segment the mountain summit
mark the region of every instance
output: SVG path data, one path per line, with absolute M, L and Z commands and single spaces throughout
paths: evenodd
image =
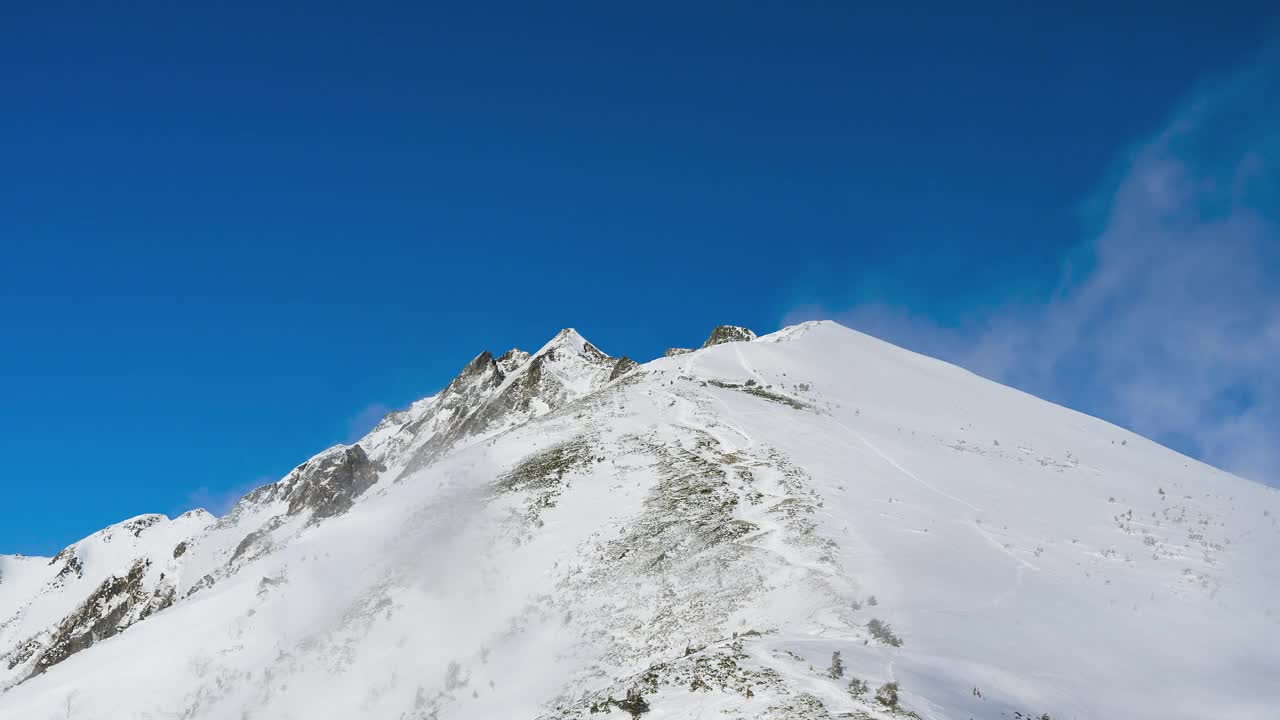
M 326 449 L 274 483 L 248 493 L 221 519 L 196 510 L 175 519 L 146 514 L 99 531 L 50 558 L 0 556 L 0 717 L 7 718 L 526 718 L 530 720 L 673 718 L 1002 720 L 1016 718 L 1263 718 L 1280 706 L 1280 495 L 1102 422 L 831 323 L 816 321 L 758 337 L 745 327 L 718 326 L 703 345 L 645 363 L 608 355 L 570 328 L 534 352 L 479 353 L 438 393 L 390 414 L 359 442 Z

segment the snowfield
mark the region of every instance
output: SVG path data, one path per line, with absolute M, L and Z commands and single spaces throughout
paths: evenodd
M 106 720 L 122 718 L 657 719 L 674 718 L 920 718 L 930 720 L 1280 718 L 1280 493 L 1194 461 L 1132 433 L 828 322 L 818 321 L 757 338 L 746 330 L 719 328 L 705 347 L 640 364 L 607 355 L 569 329 L 535 353 L 480 354 L 442 392 L 390 415 L 357 445 L 333 447 L 243 499 L 222 519 L 197 510 L 176 519 L 143 515 L 90 536 L 51 559 L 0 555 L 0 718 Z

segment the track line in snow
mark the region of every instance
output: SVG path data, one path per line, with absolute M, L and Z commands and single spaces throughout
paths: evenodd
M 720 424 L 742 437 L 745 443 L 743 449 L 749 448 L 755 445 L 754 438 L 744 429 L 735 423 L 728 422 L 725 418 L 734 414 L 729 405 L 713 393 L 703 390 L 702 389 L 701 394 L 708 399 L 724 408 L 724 416 L 720 420 Z
M 723 426 L 746 439 L 748 448 L 752 443 L 751 438 L 745 433 L 733 427 L 720 423 L 715 425 L 702 421 L 699 417 L 699 408 L 697 403 L 682 395 L 668 390 L 661 390 L 662 396 L 670 399 L 673 405 L 677 407 L 674 423 L 679 426 L 697 432 L 703 432 L 712 437 L 724 448 L 729 452 L 735 452 L 742 449 L 723 433 L 718 431 L 719 427 Z
M 976 512 L 982 513 L 982 509 L 960 498 L 946 492 L 919 477 L 904 467 L 861 434 L 845 425 L 837 421 L 839 425 L 859 439 L 865 446 L 887 463 L 909 478 L 926 488 L 941 496 L 963 505 Z
M 737 347 L 737 343 L 728 343 L 733 349 L 743 369 L 753 377 L 760 385 L 765 385 L 764 378 L 757 374 L 753 368 L 748 362 L 741 352 L 740 348 Z
M 981 526 L 975 523 L 971 527 L 985 539 L 1002 552 L 1016 560 L 1021 565 L 1034 570 L 1039 571 L 1038 567 L 1022 558 L 1008 548 L 1002 543 L 981 528 Z M 1019 575 L 1019 581 L 1022 576 Z

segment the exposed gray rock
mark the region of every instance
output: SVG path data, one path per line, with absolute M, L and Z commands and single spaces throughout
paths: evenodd
M 735 390 L 768 400 L 789 406 L 798 410 L 810 410 L 812 406 L 791 396 L 762 387 L 755 380 L 750 379 L 743 383 L 735 383 L 712 379 L 706 382 L 715 387 Z
M 379 473 L 384 467 L 369 460 L 361 446 L 356 445 L 314 458 L 295 470 L 296 477 L 281 498 L 289 501 L 288 514 L 296 515 L 306 510 L 311 510 L 313 519 L 322 519 L 346 512 L 352 506 L 352 501 L 375 483 Z
M 467 415 L 478 406 L 504 382 L 506 376 L 488 351 L 484 351 L 470 362 L 446 387 L 440 394 L 438 400 L 429 413 L 408 426 L 402 431 L 416 436 L 422 432 L 437 429 L 442 420 L 448 422 Z
M 509 375 L 529 360 L 531 356 L 529 353 L 517 348 L 512 348 L 498 358 L 496 362 L 499 368 L 504 375 Z
M 125 576 L 108 578 L 72 613 L 62 620 L 50 635 L 30 638 L 5 659 L 9 669 L 31 662 L 24 679 L 38 675 L 74 654 L 91 647 L 94 643 L 113 636 L 134 624 L 171 605 L 176 597 L 172 586 L 162 585 L 149 593 L 142 582 L 150 562 L 141 559 L 132 565 Z
M 225 569 L 235 569 L 236 561 L 242 558 L 249 560 L 272 551 L 274 547 L 272 535 L 284 522 L 284 516 L 276 516 L 262 526 L 248 533 L 237 545 Z M 210 584 L 220 578 L 214 577 L 210 579 Z
M 83 565 L 77 553 L 74 545 L 62 549 L 50 562 L 50 566 L 60 562 L 64 563 L 58 573 L 57 578 L 60 582 L 69 579 L 73 575 L 78 579 L 83 576 Z
M 262 486 L 246 494 L 217 525 L 221 527 L 235 526 L 243 512 L 248 508 L 280 500 L 288 503 L 286 514 L 295 515 L 311 509 L 313 521 L 347 512 L 355 498 L 362 494 L 377 481 L 378 473 L 385 470 L 385 466 L 370 459 L 360 445 L 349 446 L 335 446 L 300 465 L 278 482 Z
M 552 410 L 576 398 L 576 390 L 567 384 L 585 380 L 588 385 L 601 386 L 607 382 L 617 362 L 570 329 L 565 329 L 516 373 L 508 384 L 494 397 L 476 410 L 459 428 L 465 434 L 475 434 L 485 431 L 513 413 L 528 415 L 535 411 L 534 403 L 539 402 Z
M 693 352 L 694 350 L 690 348 L 669 348 L 663 352 L 663 357 L 672 357 Z
M 465 438 L 479 435 L 562 406 L 591 390 L 605 386 L 618 362 L 570 329 L 564 329 L 536 354 L 507 375 L 486 351 L 454 380 L 442 395 L 442 401 L 416 424 L 433 433 L 417 450 L 397 478 L 402 478 L 420 469 Z M 488 358 L 493 371 L 487 374 L 472 366 L 483 358 Z M 509 365 L 519 357 L 512 352 L 503 355 Z
M 757 337 L 755 333 L 746 327 L 729 325 L 720 325 L 714 329 L 709 337 L 702 346 L 704 348 L 720 344 L 731 342 L 742 342 L 754 340 Z
M 609 377 L 610 382 L 611 381 L 629 372 L 638 366 L 638 363 L 626 356 L 622 356 L 617 360 Z

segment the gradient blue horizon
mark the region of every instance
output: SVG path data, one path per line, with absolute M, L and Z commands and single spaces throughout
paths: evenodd
M 551 10 L 513 3 L 443 10 L 431 4 L 225 4 L 216 9 L 144 3 L 122 7 L 12 5 L 0 26 L 0 238 L 3 350 L 0 354 L 0 553 L 49 554 L 99 528 L 133 515 L 221 503 L 371 426 L 378 413 L 433 393 L 479 350 L 533 349 L 569 325 L 611 354 L 650 359 L 667 347 L 695 344 L 724 321 L 771 332 L 797 308 L 887 301 L 945 325 L 1011 295 L 1047 294 L 1058 280 L 1062 257 L 1082 240 L 1080 204 L 1200 80 L 1247 60 L 1265 41 L 1277 13 L 1265 3 L 1189 8 L 876 10 L 845 4 L 574 5 Z

